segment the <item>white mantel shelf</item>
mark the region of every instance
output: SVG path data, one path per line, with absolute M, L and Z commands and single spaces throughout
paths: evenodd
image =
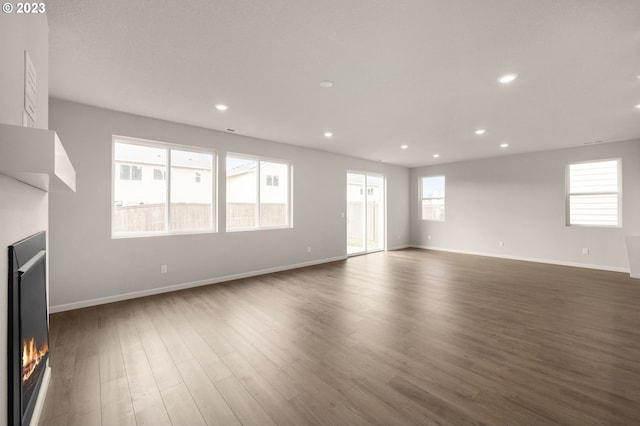
M 55 131 L 0 124 L 0 173 L 45 191 L 76 191 L 76 175 L 75 170 Z

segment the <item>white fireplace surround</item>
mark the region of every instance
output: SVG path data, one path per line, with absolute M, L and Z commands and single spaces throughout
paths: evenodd
M 4 175 L 45 192 L 54 191 L 76 191 L 76 172 L 65 150 L 56 133 L 50 130 L 23 127 L 4 124 L 0 124 L 0 174 Z M 31 420 L 31 425 L 37 425 L 47 392 L 51 373 L 51 369 L 47 365 Z

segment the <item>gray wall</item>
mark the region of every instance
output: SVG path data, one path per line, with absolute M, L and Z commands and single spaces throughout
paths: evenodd
M 38 76 L 37 119 L 36 128 L 48 129 L 48 27 L 46 15 L 18 15 L 1 13 L 0 20 L 0 123 L 21 126 L 24 103 L 24 50 L 28 50 Z M 0 246 L 2 253 L 0 260 L 0 281 L 3 289 L 0 294 L 0 424 L 7 424 L 7 332 L 8 302 L 6 286 L 8 274 L 7 246 L 40 230 L 47 230 L 47 193 L 0 174 Z
M 410 208 L 412 244 L 416 246 L 549 262 L 624 271 L 629 270 L 625 242 L 625 235 L 640 235 L 640 141 L 629 141 L 582 147 L 416 168 L 411 170 L 411 183 Z M 623 228 L 586 227 L 565 226 L 565 167 L 570 162 L 603 159 L 621 158 L 623 171 Z M 446 222 L 425 221 L 419 220 L 419 178 L 432 175 L 446 175 Z M 584 247 L 591 251 L 588 255 L 581 254 Z M 503 241 L 505 246 L 499 247 L 499 241 Z
M 390 248 L 407 245 L 409 240 L 408 205 L 409 170 L 405 168 L 351 158 L 334 154 L 137 116 L 54 99 L 50 103 L 50 126 L 57 131 L 77 172 L 77 193 L 50 193 L 51 277 L 51 305 L 53 311 L 113 300 L 130 293 L 149 294 L 163 288 L 191 283 L 210 282 L 229 277 L 342 257 L 346 251 L 346 223 L 341 214 L 346 211 L 346 171 L 352 170 L 382 173 L 387 177 L 388 199 L 388 244 Z M 111 139 L 114 134 L 214 149 L 221 165 L 227 151 L 279 158 L 291 161 L 293 168 L 293 208 L 294 228 L 241 232 L 224 232 L 225 208 L 218 208 L 219 232 L 214 234 L 182 235 L 120 239 L 111 239 Z M 219 200 L 225 200 L 225 187 L 223 183 L 219 187 Z M 160 264 L 168 264 L 168 274 L 160 274 Z M 224 183 L 223 167 L 219 167 L 219 182 Z
M 49 29 L 46 14 L 10 14 L 0 13 L 0 77 L 0 122 L 5 124 L 22 125 L 22 121 L 24 105 L 24 50 L 28 51 L 37 74 L 37 121 L 34 127 L 48 129 L 48 106 L 49 88 L 48 84 L 49 72 Z

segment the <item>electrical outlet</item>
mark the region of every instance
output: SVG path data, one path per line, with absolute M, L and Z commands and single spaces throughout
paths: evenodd
M 504 247 L 504 243 L 503 241 L 499 241 L 498 243 L 499 247 Z
M 308 246 L 307 249 L 308 253 L 311 253 L 312 249 L 311 246 Z
M 160 272 L 164 274 L 165 273 L 167 273 L 167 265 L 161 265 Z
M 430 241 L 431 239 L 431 235 L 428 235 L 427 237 L 427 241 L 428 239 Z
M 589 253 L 589 248 L 586 248 L 586 247 L 582 249 L 582 254 L 584 255 L 588 255 Z

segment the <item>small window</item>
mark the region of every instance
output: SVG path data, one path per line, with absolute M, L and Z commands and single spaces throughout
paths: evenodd
M 269 186 L 278 187 L 279 185 L 279 176 L 268 175 L 266 178 L 266 185 Z
M 621 222 L 620 214 L 621 208 L 621 187 L 620 183 L 621 169 L 621 163 L 619 159 L 590 162 L 585 162 L 569 164 L 567 172 L 568 176 L 567 201 L 567 225 L 595 226 L 620 226 Z
M 129 165 L 121 164 L 119 168 L 120 169 L 119 178 L 122 180 L 130 180 L 131 178 L 131 166 Z
M 421 177 L 421 219 L 425 220 L 444 221 L 445 217 L 445 176 L 435 176 L 433 177 Z
M 165 174 L 163 169 L 158 168 L 154 168 L 154 180 L 164 180 L 165 178 Z
M 131 165 L 131 180 L 141 181 L 142 179 L 142 167 L 133 165 L 132 167 Z
M 226 230 L 242 230 L 291 227 L 290 210 L 291 212 L 290 191 L 291 166 L 288 162 L 234 154 L 226 157 Z
M 195 182 L 197 183 L 201 183 L 202 175 L 202 173 L 198 171 L 196 171 L 195 174 Z

